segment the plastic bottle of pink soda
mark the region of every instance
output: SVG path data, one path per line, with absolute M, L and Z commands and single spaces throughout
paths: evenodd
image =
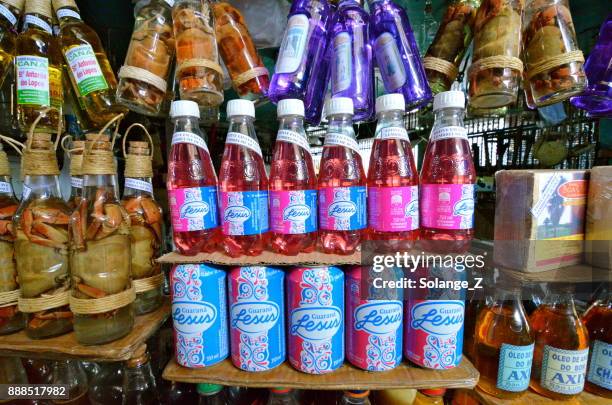
M 296 255 L 301 252 L 312 252 L 316 246 L 318 225 L 317 220 L 317 180 L 306 134 L 303 126 L 304 116 L 304 105 L 302 101 L 297 99 L 286 99 L 278 101 L 277 114 L 280 121 L 273 157 L 270 176 L 270 202 L 271 246 L 274 251 L 286 255 Z
M 366 186 L 366 179 L 352 123 L 353 111 L 353 104 L 350 98 L 338 97 L 329 100 L 327 108 L 328 113 L 327 117 L 329 122 L 320 165 L 318 181 L 319 195 L 319 244 L 323 252 L 347 255 L 351 254 L 359 248 L 364 230 L 367 225 Z
M 463 251 L 467 249 L 473 236 L 474 199 L 476 175 L 466 129 L 463 125 L 465 100 L 464 92 L 458 91 L 448 91 L 435 95 L 433 107 L 435 120 L 425 154 L 421 175 L 420 206 L 421 238 L 430 241 L 447 241 L 446 243 L 438 242 L 428 245 L 432 250 Z
M 237 257 L 243 255 L 255 256 L 261 254 L 266 246 L 269 235 L 268 196 L 268 179 L 266 174 L 261 149 L 254 129 L 255 109 L 253 103 L 247 100 L 238 99 L 229 101 L 227 105 L 227 115 L 230 122 L 219 175 L 219 199 L 222 234 L 222 245 L 226 254 L 232 257 Z
M 170 116 L 174 125 L 173 134 L 168 166 L 167 186 L 171 215 L 174 244 L 180 253 L 186 255 L 194 255 L 200 252 L 211 252 L 215 250 L 220 240 L 219 220 L 218 216 L 217 179 L 206 142 L 199 127 L 199 119 L 200 115 L 197 103 L 190 101 L 174 101 L 171 105 Z
M 389 94 L 378 97 L 376 101 L 376 111 L 378 120 L 375 138 L 370 159 L 368 174 L 368 219 L 369 239 L 376 242 L 376 246 L 388 251 L 403 250 L 410 248 L 413 241 L 417 240 L 419 224 L 418 189 L 418 175 L 410 142 L 404 123 L 405 102 L 402 94 Z

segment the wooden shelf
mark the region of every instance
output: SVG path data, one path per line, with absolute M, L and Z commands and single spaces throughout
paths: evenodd
M 287 361 L 273 370 L 262 372 L 247 372 L 234 367 L 229 358 L 209 368 L 193 369 L 181 367 L 172 359 L 166 367 L 163 374 L 165 380 L 192 383 L 215 383 L 225 385 L 232 385 L 261 388 L 279 386 L 290 388 L 331 390 L 362 389 L 376 390 L 381 389 L 408 388 L 420 389 L 425 388 L 473 388 L 478 381 L 479 373 L 465 357 L 458 368 L 443 371 L 423 369 L 403 363 L 394 370 L 382 372 L 369 372 L 358 369 L 346 363 L 340 369 L 325 375 L 312 375 L 303 373 L 293 369 Z
M 325 254 L 320 252 L 305 253 L 301 253 L 295 256 L 287 256 L 268 251 L 264 251 L 260 256 L 242 256 L 238 258 L 232 258 L 220 252 L 206 253 L 200 253 L 194 256 L 185 256 L 175 252 L 168 253 L 159 258 L 158 262 L 162 263 L 181 264 L 188 264 L 207 263 L 230 266 L 252 266 L 256 265 L 283 266 L 308 265 L 356 265 L 361 264 L 361 252 L 356 252 L 351 255 L 344 256 L 340 255 Z
M 549 282 L 576 283 L 601 282 L 612 282 L 612 270 L 599 268 L 583 264 L 569 266 L 547 271 L 531 273 L 523 272 L 502 268 L 498 268 L 502 275 L 506 275 L 515 280 L 526 283 Z
M 516 399 L 500 399 L 492 396 L 478 389 L 475 389 L 471 392 L 474 398 L 478 399 L 483 405 L 522 405 L 526 404 L 533 405 L 600 405 L 608 405 L 612 404 L 612 400 L 597 396 L 586 391 L 585 391 L 575 398 L 568 400 L 556 400 L 545 397 L 533 391 L 529 390 L 522 396 Z
M 163 324 L 170 314 L 170 303 L 167 299 L 162 306 L 154 312 L 136 317 L 133 330 L 124 337 L 108 344 L 87 346 L 77 343 L 74 332 L 48 339 L 37 340 L 29 339 L 23 331 L 13 334 L 0 337 L 0 356 L 15 356 L 32 358 L 63 359 L 68 357 L 91 361 L 122 361 L 130 359 L 137 348 L 156 332 L 159 327 Z

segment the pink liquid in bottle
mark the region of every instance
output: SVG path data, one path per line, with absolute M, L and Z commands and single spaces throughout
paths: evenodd
M 227 106 L 227 113 L 230 123 L 219 175 L 219 198 L 223 239 L 222 243 L 225 253 L 234 258 L 242 255 L 257 256 L 266 248 L 269 237 L 268 196 L 268 179 L 266 174 L 261 150 L 256 135 L 254 125 L 255 110 L 252 102 L 245 100 L 231 100 Z
M 466 251 L 473 236 L 474 202 L 476 175 L 466 130 L 463 125 L 465 97 L 462 91 L 449 91 L 437 94 L 434 100 L 435 120 L 425 154 L 421 175 L 420 205 L 421 239 L 429 241 L 446 241 L 446 243 L 440 242 L 425 244 L 429 249 L 436 251 L 442 250 L 456 252 Z
M 280 120 L 279 130 L 276 141 L 270 175 L 270 202 L 271 246 L 274 251 L 286 255 L 296 255 L 301 252 L 312 252 L 316 246 L 317 234 L 317 181 L 306 135 L 303 127 L 304 113 L 304 106 L 302 100 L 292 99 L 279 100 L 277 114 Z
M 207 146 L 199 126 L 199 109 L 197 103 L 190 101 L 176 101 L 172 103 L 170 115 L 174 124 L 174 129 L 168 167 L 167 187 L 172 223 L 174 244 L 180 253 L 186 255 L 194 255 L 200 252 L 213 252 L 220 241 L 220 233 L 217 202 L 217 179 Z
M 366 179 L 352 124 L 353 107 L 351 98 L 331 98 L 327 107 L 329 123 L 322 155 L 318 179 L 319 195 L 319 243 L 323 252 L 346 255 L 352 254 L 359 248 L 367 221 L 366 194 Z
M 376 101 L 376 107 L 378 122 L 368 170 L 368 239 L 376 242 L 376 247 L 388 251 L 408 250 L 418 237 L 419 219 L 418 194 L 418 176 L 410 142 L 404 123 L 404 99 L 402 94 L 390 94 L 379 97 Z

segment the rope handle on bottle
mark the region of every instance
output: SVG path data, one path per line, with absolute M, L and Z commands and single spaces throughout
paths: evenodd
M 121 120 L 125 117 L 125 113 L 120 113 L 115 116 L 107 122 L 93 138 L 91 143 L 89 142 L 90 146 L 89 147 L 89 153 L 94 143 L 98 142 L 104 134 L 114 123 L 115 129 L 112 135 L 111 140 L 111 152 L 114 146 L 116 139 L 119 135 L 119 127 Z
M 61 135 L 63 128 L 62 123 L 61 110 L 54 107 L 47 107 L 38 113 L 39 114 L 30 127 L 25 145 L 28 149 L 31 148 L 32 139 L 33 137 L 34 131 L 36 127 L 42 118 L 46 117 L 49 112 L 53 110 L 57 111 L 60 115 L 58 122 L 57 134 L 55 142 L 53 144 L 56 151 L 60 141 Z
M 128 127 L 123 137 L 122 144 L 122 148 L 123 156 L 127 159 L 126 145 L 126 141 L 128 137 L 131 130 L 136 127 L 141 128 L 144 132 L 147 138 L 150 145 L 150 150 L 149 159 L 153 161 L 154 146 L 152 138 L 148 130 L 143 124 L 139 123 L 134 123 Z
M 26 146 L 24 144 L 10 137 L 0 134 L 0 140 L 4 141 L 6 143 L 14 149 L 20 156 L 23 154 L 23 150 Z

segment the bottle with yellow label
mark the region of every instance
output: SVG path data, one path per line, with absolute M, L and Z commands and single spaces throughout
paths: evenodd
M 17 36 L 16 31 L 17 25 L 26 0 L 2 0 L 0 3 L 0 87 L 1 87 L 11 66 L 15 53 L 16 40 Z
M 25 4 L 25 18 L 22 32 L 18 36 L 16 46 L 15 68 L 16 94 L 15 98 L 18 123 L 21 130 L 26 132 L 41 112 L 49 107 L 53 107 L 52 111 L 48 111 L 38 124 L 36 130 L 40 132 L 48 132 L 56 130 L 62 117 L 63 94 L 62 81 L 62 59 L 56 40 L 53 36 L 51 24 L 52 20 L 51 0 L 27 0 Z
M 101 127 L 119 113 L 126 113 L 127 109 L 117 103 L 115 97 L 117 82 L 99 37 L 93 29 L 84 23 L 80 16 L 78 8 L 74 0 L 52 0 L 53 6 L 60 24 L 59 39 L 62 54 L 63 54 L 72 85 L 80 104 L 95 127 Z

